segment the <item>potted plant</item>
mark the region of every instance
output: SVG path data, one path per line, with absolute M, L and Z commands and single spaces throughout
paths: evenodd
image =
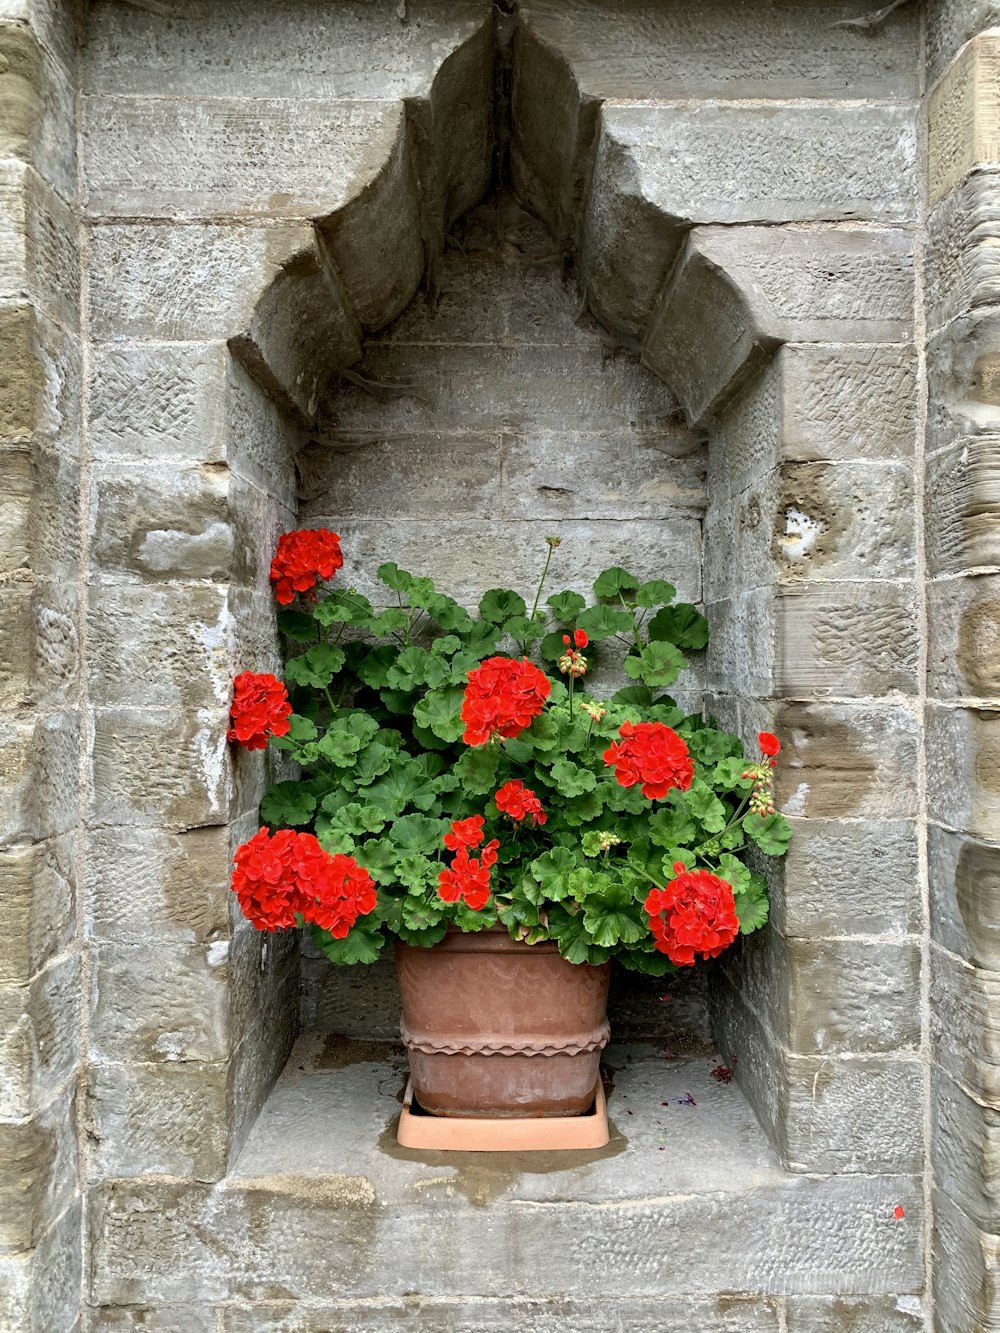
M 262 931 L 308 926 L 318 945 L 335 964 L 370 963 L 394 940 L 403 999 L 402 1029 L 418 1099 L 427 1110 L 444 1115 L 534 1116 L 579 1114 L 593 1100 L 600 1051 L 609 1036 L 605 1010 L 610 960 L 655 976 L 717 955 L 768 917 L 766 882 L 747 854 L 783 855 L 791 830 L 772 802 L 777 737 L 759 733 L 760 756 L 745 757 L 740 741 L 700 715 L 688 715 L 664 692 L 707 641 L 707 623 L 694 606 L 674 603 L 675 589 L 663 580 L 641 581 L 622 568 L 607 569 L 593 583 L 593 604 L 573 590 L 544 596 L 557 539 L 552 537 L 531 609 L 516 590 L 492 589 L 472 613 L 425 579 L 385 563 L 377 571 L 390 605 L 379 609 L 355 590 L 327 586 L 343 562 L 338 536 L 326 530 L 301 530 L 281 536 L 270 573 L 289 654 L 284 683 L 269 675 L 245 673 L 236 679 L 229 739 L 248 748 L 277 747 L 297 762 L 301 776 L 272 785 L 260 807 L 265 826 L 236 852 L 233 885 L 245 915 Z M 598 661 L 615 658 L 630 683 L 600 700 L 584 688 Z

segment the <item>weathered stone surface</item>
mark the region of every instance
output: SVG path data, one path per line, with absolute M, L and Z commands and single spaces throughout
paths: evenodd
M 0 1319 L 5 1327 L 37 1333 L 74 1333 L 78 1329 L 82 1295 L 82 1247 L 81 1243 L 82 1205 L 79 1196 L 59 1218 L 55 1219 L 34 1250 L 11 1256 L 0 1256 Z
M 784 936 L 820 938 L 844 933 L 848 925 L 852 934 L 901 936 L 918 932 L 920 919 L 917 831 L 912 820 L 834 820 L 815 816 L 807 820 L 792 817 L 793 837 L 786 856 L 775 865 L 771 880 L 771 920 Z
M 87 1069 L 87 1117 L 91 1174 L 98 1179 L 154 1175 L 169 1175 L 200 1180 L 218 1180 L 225 1172 L 228 1145 L 226 1103 L 228 1068 L 225 1063 L 208 1064 L 188 1062 L 171 1066 L 157 1063 L 94 1063 Z
M 155 711 L 138 708 L 99 709 L 93 720 L 93 747 L 90 778 L 90 807 L 94 823 L 150 826 L 176 830 L 225 822 L 230 779 L 226 745 L 227 715 L 217 706 L 191 712 L 176 710 Z
M 92 449 L 96 460 L 137 459 L 162 462 L 171 459 L 210 464 L 224 462 L 226 456 L 224 382 L 227 353 L 223 343 L 185 344 L 114 343 L 96 346 L 91 353 L 89 430 Z
M 933 1252 L 937 1258 L 933 1271 L 936 1325 L 940 1333 L 991 1333 L 1000 1315 L 1000 1300 L 997 1289 L 997 1257 L 1000 1237 L 981 1232 L 943 1192 L 936 1190 L 933 1201 L 934 1230 L 932 1242 Z
M 45 314 L 71 330 L 76 330 L 79 322 L 80 277 L 77 231 L 70 208 L 46 183 L 33 168 L 22 163 L 10 163 L 0 170 L 0 298 L 6 301 L 30 301 Z
M 952 953 L 978 967 L 1000 972 L 1000 849 L 931 824 L 928 830 L 928 853 L 931 902 L 931 927 L 934 938 Z
M 630 1333 L 685 1333 L 694 1328 L 700 1333 L 771 1333 L 780 1327 L 774 1299 L 728 1296 L 706 1301 L 678 1299 L 529 1299 L 499 1300 L 468 1298 L 448 1303 L 416 1296 L 388 1303 L 341 1304 L 311 1308 L 281 1301 L 247 1308 L 231 1307 L 223 1310 L 223 1333 L 393 1333 L 416 1329 L 421 1333 L 560 1333 L 571 1328 L 577 1333 L 603 1333 L 610 1327 L 628 1329 Z
M 945 1073 L 977 1098 L 994 1106 L 1000 1106 L 1000 1032 L 996 1018 L 1000 1008 L 1000 974 L 973 967 L 936 947 L 931 948 L 932 1009 L 931 1014 L 931 1040 L 935 1059 Z
M 933 1073 L 931 1154 L 937 1187 L 951 1198 L 974 1223 L 984 1231 L 996 1233 L 1000 1228 L 1000 1111 L 975 1101 L 945 1074 L 935 1068 Z
M 279 1075 L 289 1059 L 298 1026 L 299 962 L 293 939 L 291 952 L 279 945 L 261 950 L 262 995 L 255 1013 L 247 1013 L 242 1026 L 243 1036 L 232 1052 L 227 1098 L 228 1120 L 230 1128 L 229 1157 L 230 1164 L 242 1147 Z
M 626 527 L 611 520 L 466 522 L 445 520 L 431 523 L 401 518 L 388 533 L 383 520 L 345 518 L 313 502 L 299 518 L 314 526 L 327 526 L 340 533 L 344 552 L 343 580 L 379 603 L 386 602 L 387 590 L 374 579 L 378 564 L 390 559 L 414 573 L 431 577 L 441 589 L 468 606 L 476 605 L 483 592 L 500 582 L 527 593 L 536 583 L 545 559 L 545 535 L 560 535 L 563 544 L 553 561 L 552 584 L 588 592 L 600 569 L 617 564 L 627 567 L 641 578 L 666 577 L 678 588 L 678 600 L 698 601 L 700 594 L 699 564 L 700 526 L 696 518 L 676 518 L 668 525 L 648 520 L 637 520 Z
M 175 23 L 166 25 L 150 11 L 97 7 L 89 23 L 83 77 L 86 92 L 153 94 L 163 96 L 297 97 L 303 99 L 394 100 L 426 96 L 444 58 L 489 24 L 490 6 L 482 0 L 460 0 L 442 9 L 431 0 L 409 0 L 405 18 L 391 1 L 339 4 L 333 11 L 289 2 L 276 7 L 267 0 L 254 0 L 249 4 L 226 0 L 209 15 L 196 0 L 183 0 L 172 13 Z
M 772 929 L 746 937 L 738 950 L 729 950 L 719 966 L 791 1055 L 900 1052 L 919 1047 L 920 955 L 914 942 L 884 941 L 874 952 L 868 940 L 837 939 L 829 940 L 785 939 Z
M 137 1329 L 149 1330 L 153 1333 L 219 1333 L 219 1314 L 216 1307 L 200 1305 L 159 1305 L 155 1307 L 129 1307 L 125 1308 L 105 1307 L 90 1310 L 91 1328 L 106 1333 L 122 1333 Z
M 929 340 L 927 351 L 928 399 L 927 446 L 931 451 L 949 446 L 958 439 L 972 436 L 1000 434 L 1000 324 L 990 312 L 956 318 Z
M 229 1049 L 228 1029 L 227 954 L 224 943 L 195 946 L 152 944 L 123 945 L 107 942 L 94 949 L 94 960 L 90 1031 L 92 1057 L 96 1063 L 139 1063 L 208 1062 L 227 1059 Z
M 205 100 L 90 95 L 83 101 L 84 206 L 90 217 L 217 217 L 224 216 L 284 218 L 319 216 L 337 211 L 369 187 L 391 155 L 402 123 L 402 107 L 377 101 L 326 102 L 277 97 L 251 100 L 244 95 L 228 98 L 215 93 Z M 285 146 L 279 155 L 270 150 L 275 142 Z
M 1000 215 L 1000 178 L 995 171 L 976 173 L 943 198 L 929 214 L 927 226 L 927 257 L 925 271 L 926 316 L 929 330 L 939 329 L 950 319 L 973 308 L 995 304 L 1000 288 L 1000 252 L 996 242 L 998 219 Z
M 52 1219 L 57 1218 L 71 1202 L 77 1188 L 76 1106 L 72 1084 L 67 1084 L 57 1095 L 30 1118 L 15 1124 L 0 1122 L 0 1248 L 7 1251 L 30 1250 L 38 1244 Z
M 919 1333 L 930 1330 L 929 1316 L 920 1297 L 915 1295 L 904 1295 L 897 1297 L 842 1296 L 838 1297 L 792 1297 L 786 1304 L 786 1324 L 788 1333 Z
M 78 596 L 76 588 L 25 581 L 0 590 L 0 642 L 11 645 L 7 658 L 0 663 L 0 706 L 14 708 L 38 705 L 44 708 L 73 706 L 78 693 L 79 643 L 78 630 Z
M 1000 580 L 994 573 L 937 580 L 928 583 L 928 690 L 943 700 L 971 697 L 986 700 L 1000 695 Z
M 963 440 L 931 457 L 927 464 L 926 515 L 930 567 L 934 573 L 957 573 L 983 566 L 990 567 L 1000 564 L 1000 438 L 982 436 L 969 440 Z
M 76 826 L 78 814 L 79 718 L 73 713 L 54 713 L 37 716 L 33 722 L 4 719 L 0 724 L 0 845 L 42 840 L 65 833 Z
M 0 22 L 0 52 L 4 59 L 6 76 L 0 99 L 0 158 L 19 158 L 34 166 L 65 200 L 74 199 L 76 174 L 74 90 L 70 74 L 39 41 L 37 36 L 26 23 L 2 18 Z
M 649 323 L 643 348 L 643 361 L 666 380 L 682 403 L 689 421 L 698 422 L 727 394 L 732 392 L 760 366 L 763 357 L 780 342 L 907 342 L 911 336 L 913 289 L 911 241 L 905 232 L 859 228 L 848 230 L 782 230 L 754 226 L 736 228 L 696 227 L 691 231 L 683 253 Z
M 80 962 L 78 954 L 67 954 L 55 959 L 39 972 L 28 986 L 6 986 L 0 989 L 0 1015 L 2 1019 L 0 1045 L 4 1075 L 0 1088 L 0 1119 L 24 1119 L 49 1100 L 77 1068 L 80 1052 Z
M 31 306 L 22 304 L 0 305 L 0 349 L 6 371 L 0 385 L 0 440 L 4 443 L 28 441 L 46 444 L 66 454 L 76 454 L 80 415 L 79 371 L 80 353 L 78 339 Z
M 889 818 L 913 816 L 916 807 L 917 727 L 913 714 L 902 708 L 861 705 L 786 703 L 775 712 L 771 729 L 782 738 L 783 749 L 777 784 L 780 806 L 786 814 L 828 818 L 863 817 Z M 758 728 L 748 724 L 744 733 L 750 735 Z
M 1000 7 L 995 0 L 934 0 L 927 12 L 926 34 L 928 79 L 932 82 L 938 78 L 961 47 L 969 38 L 995 25 L 1000 18 Z
M 79 469 L 77 464 L 63 455 L 22 443 L 0 452 L 7 488 L 0 500 L 0 571 L 24 579 L 29 570 L 41 579 L 64 585 L 76 579 L 78 572 L 79 520 Z
M 153 931 L 158 940 L 210 945 L 228 935 L 230 853 L 228 832 L 224 826 L 191 829 L 175 834 L 148 828 L 115 827 L 92 829 L 88 838 L 86 869 L 89 908 L 87 929 L 94 938 L 145 944 Z
M 72 834 L 47 841 L 10 848 L 0 853 L 0 908 L 6 927 L 0 954 L 0 983 L 25 984 L 53 956 L 66 948 L 76 929 L 76 872 L 74 840 Z
M 989 840 L 1000 840 L 1000 713 L 992 709 L 950 708 L 932 703 L 928 705 L 925 717 L 927 768 L 928 808 L 932 819 Z
M 247 589 L 261 588 L 265 584 L 280 534 L 286 530 L 311 525 L 297 519 L 294 510 L 290 510 L 238 473 L 233 473 L 229 480 L 227 501 L 231 524 L 230 530 L 233 547 L 231 570 L 232 586 L 243 584 Z
M 312 247 L 314 230 L 308 224 L 289 222 L 281 225 L 236 227 L 220 225 L 97 224 L 90 229 L 89 294 L 92 336 L 96 342 L 126 339 L 206 342 L 241 334 L 249 325 L 258 300 L 292 257 Z
M 97 706 L 174 707 L 192 711 L 212 707 L 225 711 L 231 697 L 230 623 L 225 589 L 204 585 L 94 584 L 89 595 L 88 655 L 91 699 Z
M 227 462 L 232 471 L 278 501 L 291 513 L 295 511 L 299 485 L 296 457 L 304 439 L 295 425 L 238 360 L 229 357 L 225 375 L 224 400 Z
M 185 579 L 224 579 L 233 561 L 233 534 L 230 524 L 230 476 L 225 465 L 205 465 L 181 468 L 166 464 L 121 465 L 95 464 L 91 517 L 93 541 L 91 555 L 93 568 L 105 574 L 137 576 L 151 581 Z
M 928 107 L 928 184 L 930 204 L 934 204 L 979 165 L 996 165 L 1000 160 L 1000 105 L 996 93 L 997 74 L 1000 67 L 1000 38 L 993 34 L 980 33 L 962 50 L 931 94 Z

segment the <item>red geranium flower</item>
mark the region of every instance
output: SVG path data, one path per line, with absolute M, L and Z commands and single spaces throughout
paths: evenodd
M 528 817 L 536 826 L 545 824 L 548 819 L 536 794 L 518 778 L 505 783 L 496 793 L 494 799 L 499 811 L 508 815 L 518 823 Z
M 457 902 L 460 897 L 474 910 L 480 910 L 486 906 L 490 892 L 490 872 L 497 859 L 496 855 L 499 842 L 495 839 L 485 845 L 479 859 L 470 857 L 467 847 L 459 847 L 451 866 L 440 871 L 438 891 L 440 899 L 448 903 Z
M 472 848 L 478 846 L 483 840 L 484 835 L 483 831 L 484 819 L 480 814 L 461 820 L 457 820 L 452 823 L 450 832 L 444 835 L 443 840 L 445 847 L 456 851 L 462 848 Z
M 289 717 L 292 711 L 285 685 L 272 674 L 244 672 L 234 679 L 234 696 L 230 712 L 232 725 L 226 734 L 228 741 L 242 744 L 247 750 L 258 750 L 266 747 L 269 736 L 284 736 L 290 729 Z
M 676 787 L 687 791 L 693 781 L 694 769 L 687 745 L 679 735 L 664 724 L 656 721 L 633 724 L 625 721 L 619 729 L 621 740 L 611 745 L 602 755 L 606 764 L 614 767 L 618 783 L 627 788 L 641 782 L 643 794 L 651 800 L 663 798 L 669 790 Z
M 694 965 L 697 952 L 707 959 L 718 956 L 737 936 L 740 927 L 735 911 L 732 885 L 706 870 L 687 870 L 681 861 L 673 865 L 677 876 L 662 889 L 653 889 L 645 899 L 644 909 L 650 917 L 650 926 L 658 951 L 666 953 L 672 962 L 681 966 Z
M 762 752 L 765 756 L 772 757 L 777 755 L 780 751 L 781 747 L 779 739 L 772 733 L 763 731 L 758 734 L 758 741 Z
M 338 534 L 326 529 L 303 529 L 284 533 L 280 537 L 270 571 L 270 579 L 274 587 L 276 600 L 284 606 L 293 602 L 296 594 L 310 591 L 319 581 L 329 579 L 344 565 Z
M 470 672 L 460 715 L 466 726 L 463 740 L 467 745 L 476 746 L 484 743 L 496 734 L 505 737 L 515 737 L 531 724 L 534 717 L 541 713 L 552 686 L 544 673 L 526 658 L 519 660 L 497 656 L 485 660 Z
M 353 858 L 339 854 L 332 856 L 323 850 L 313 835 L 283 828 L 272 835 L 265 828 L 237 850 L 232 885 L 244 914 L 258 930 L 271 931 L 297 926 L 299 917 L 329 930 L 336 938 L 343 938 L 359 918 L 375 909 L 377 899 L 372 878 Z

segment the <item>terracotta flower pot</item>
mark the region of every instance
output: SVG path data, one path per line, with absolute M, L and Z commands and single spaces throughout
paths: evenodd
M 427 950 L 396 943 L 396 959 L 402 998 L 401 1036 L 407 1049 L 415 1094 L 422 1108 L 436 1115 L 492 1118 L 582 1115 L 592 1104 L 599 1075 L 600 1053 L 610 1037 L 606 1011 L 610 966 L 573 965 L 560 956 L 555 942 L 528 945 L 511 940 L 505 928 L 499 927 L 471 935 L 452 929 L 439 944 Z

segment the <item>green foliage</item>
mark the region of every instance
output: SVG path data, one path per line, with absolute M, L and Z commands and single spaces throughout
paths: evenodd
M 687 716 L 665 693 L 707 641 L 707 622 L 694 606 L 674 603 L 676 588 L 661 578 L 644 580 L 618 565 L 603 571 L 594 582 L 591 602 L 573 590 L 535 596 L 533 608 L 517 590 L 490 588 L 472 611 L 437 590 L 432 581 L 386 562 L 377 569 L 382 589 L 374 604 L 351 588 L 338 588 L 278 612 L 279 629 L 293 649 L 284 669 L 295 707 L 287 734 L 270 742 L 301 767 L 301 778 L 273 784 L 261 805 L 262 818 L 273 828 L 312 829 L 328 852 L 352 855 L 377 883 L 378 907 L 340 940 L 314 928 L 318 946 L 336 963 L 372 962 L 393 935 L 422 948 L 440 941 L 450 924 L 471 932 L 501 922 L 518 939 L 556 941 L 563 956 L 575 963 L 603 963 L 613 956 L 633 970 L 660 977 L 674 965 L 657 949 L 642 906 L 650 890 L 675 877 L 675 864 L 711 870 L 732 885 L 741 933 L 760 928 L 767 920 L 767 883 L 744 858 L 783 855 L 791 832 L 783 816 L 747 814 L 753 782 L 740 742 L 700 716 Z M 484 659 L 498 654 L 542 662 L 552 686 L 546 706 L 517 736 L 469 748 L 461 714 L 468 676 Z M 661 723 L 676 730 L 688 746 L 696 769 L 693 783 L 651 803 L 638 785 L 622 787 L 602 757 L 625 721 Z M 499 840 L 489 903 L 480 911 L 439 898 L 439 876 L 455 855 L 442 844 L 453 820 L 484 817 L 483 842 Z M 586 691 L 605 642 L 613 639 L 628 682 L 601 702 Z M 546 819 L 515 821 L 492 800 L 501 786 L 517 779 L 539 797 Z M 587 631 L 588 677 L 572 681 L 554 668 L 567 650 L 562 637 L 575 627 Z M 598 705 L 606 711 L 596 719 L 580 707 Z

